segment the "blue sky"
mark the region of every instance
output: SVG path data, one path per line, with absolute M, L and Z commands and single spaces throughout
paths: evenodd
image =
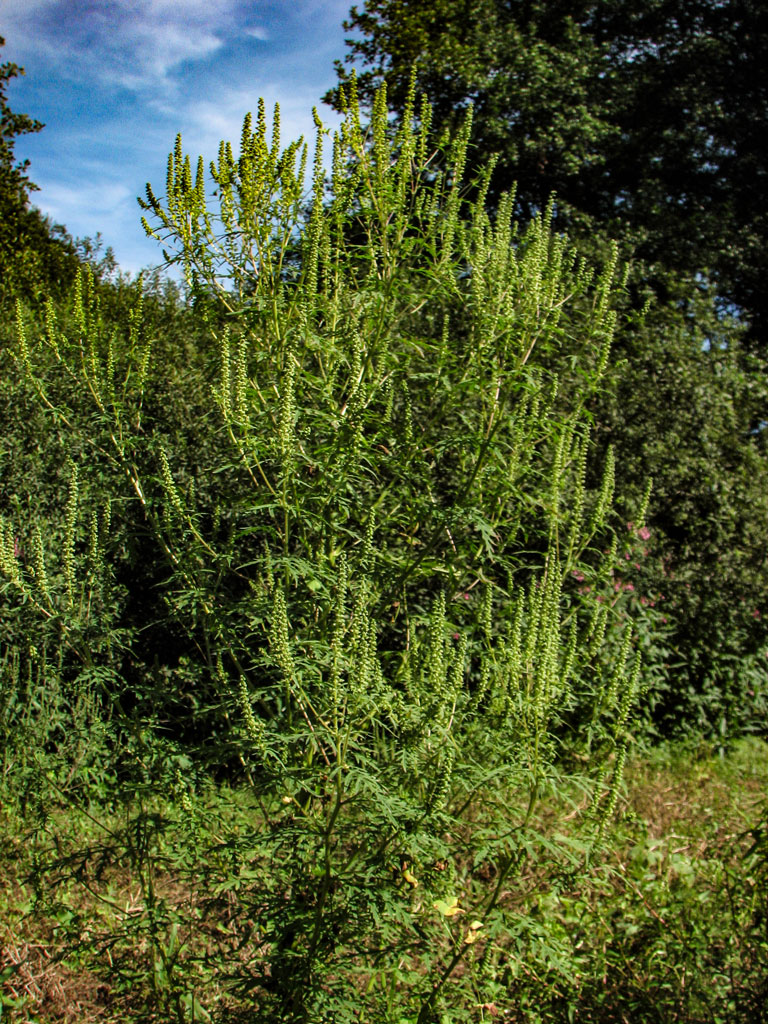
M 76 237 L 102 235 L 105 243 L 114 249 L 120 268 L 132 272 L 163 260 L 157 243 L 144 237 L 137 200 L 149 180 L 159 196 L 164 190 L 167 156 L 179 131 L 194 163 L 199 152 L 207 161 L 216 155 L 221 138 L 237 145 L 244 116 L 263 95 L 269 111 L 279 101 L 284 142 L 301 135 L 313 142 L 312 106 L 317 104 L 322 120 L 331 127 L 339 122 L 334 112 L 320 103 L 320 96 L 336 82 L 333 60 L 345 56 L 343 21 L 353 0 L 0 0 L 0 34 L 6 41 L 0 59 L 24 66 L 27 75 L 10 83 L 8 98 L 11 109 L 36 117 L 47 125 L 39 134 L 20 137 L 14 147 L 18 158 L 31 160 L 29 176 L 40 187 L 31 200 Z

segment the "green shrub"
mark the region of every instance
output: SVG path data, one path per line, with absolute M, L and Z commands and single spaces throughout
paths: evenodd
M 209 403 L 187 438 L 147 402 L 168 388 L 175 370 L 155 363 L 138 312 L 121 331 L 104 321 L 87 271 L 78 282 L 71 329 L 64 333 L 50 312 L 43 331 L 19 318 L 18 361 L 31 394 L 72 444 L 61 527 L 51 543 L 33 523 L 29 557 L 19 558 L 13 518 L 3 524 L 2 563 L 7 594 L 38 615 L 35 648 L 56 650 L 55 675 L 70 706 L 87 669 L 97 719 L 110 716 L 106 760 L 119 777 L 137 828 L 147 823 L 130 794 L 162 791 L 174 770 L 237 772 L 253 791 L 261 813 L 253 829 L 197 837 L 193 786 L 186 790 L 188 851 L 217 896 L 233 895 L 248 956 L 231 951 L 232 987 L 263 1021 L 469 1021 L 498 937 L 510 928 L 509 883 L 529 858 L 548 855 L 533 821 L 539 795 L 577 776 L 589 795 L 578 809 L 587 834 L 568 848 L 574 865 L 605 826 L 616 802 L 640 671 L 630 619 L 622 625 L 621 651 L 606 665 L 601 640 L 612 611 L 586 609 L 574 597 L 574 572 L 608 578 L 617 556 L 608 525 L 615 467 L 609 455 L 600 487 L 590 499 L 584 486 L 590 435 L 583 407 L 606 367 L 614 324 L 615 259 L 595 276 L 550 229 L 547 212 L 518 234 L 508 195 L 491 222 L 480 200 L 463 210 L 462 184 L 470 124 L 444 149 L 431 149 L 426 103 L 390 138 L 383 92 L 366 136 L 354 97 L 334 142 L 331 182 L 324 181 L 320 122 L 310 203 L 304 194 L 302 146 L 280 147 L 277 109 L 270 140 L 263 107 L 244 123 L 239 157 L 224 143 L 211 169 L 220 209 L 209 207 L 202 159 L 194 176 L 178 138 L 162 202 L 148 186 L 146 227 L 183 266 L 197 312 L 217 346 L 217 374 L 195 385 Z M 155 544 L 152 578 L 164 601 L 165 629 L 184 633 L 178 661 L 159 669 L 142 658 L 142 622 L 123 634 L 114 596 L 121 544 L 135 557 L 150 536 Z M 538 356 L 571 347 L 581 366 L 581 388 L 563 395 Z M 571 773 L 569 734 L 588 734 L 587 758 Z M 90 501 L 107 478 L 115 484 L 109 510 Z M 121 677 L 113 659 L 120 642 L 135 672 Z M 502 794 L 521 793 L 520 807 L 508 807 Z M 19 644 L 8 665 L 26 656 Z
M 665 641 L 644 663 L 656 675 L 654 722 L 660 735 L 703 734 L 727 743 L 747 732 L 764 733 L 768 700 L 768 670 L 765 654 L 768 639 L 763 604 L 767 583 L 762 532 L 768 492 L 768 466 L 761 423 L 766 399 L 764 366 L 741 348 L 742 330 L 717 313 L 714 301 L 704 284 L 691 295 L 681 288 L 670 308 L 652 308 L 644 321 L 622 331 L 604 387 L 593 406 L 599 435 L 617 450 L 617 489 L 624 497 L 637 500 L 649 475 L 654 479 L 653 505 L 648 524 L 651 534 L 644 558 L 633 557 L 624 576 L 652 601 Z

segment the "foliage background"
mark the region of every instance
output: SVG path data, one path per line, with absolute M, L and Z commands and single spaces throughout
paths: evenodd
M 751 254 L 736 207 L 720 211 L 714 186 L 671 243 L 653 196 L 681 205 L 667 177 L 673 162 L 721 181 L 737 116 L 729 106 L 717 152 L 698 150 L 735 47 L 759 16 L 748 4 L 719 42 L 723 65 L 702 84 L 684 62 L 712 41 L 717 17 L 668 35 L 678 7 L 572 7 L 546 22 L 542 5 L 520 5 L 517 21 L 489 2 L 472 9 L 471 30 L 458 47 L 451 9 L 375 3 L 351 19 L 371 38 L 354 52 L 384 63 L 359 82 L 371 121 L 363 123 L 351 80 L 333 99 L 347 112 L 326 182 L 318 138 L 310 190 L 303 187 L 299 146 L 280 147 L 278 114 L 245 119 L 238 155 L 225 142 L 207 175 L 176 143 L 163 196 L 147 187 L 144 223 L 184 271 L 185 287 L 125 277 L 94 242 L 75 243 L 30 209 L 26 168 L 13 163 L 13 136 L 40 127 L 3 107 L 3 206 L 8 209 L 0 403 L 2 422 L 1 789 L 29 848 L 30 912 L 55 922 L 68 960 L 115 954 L 122 985 L 141 989 L 145 1018 L 300 1021 L 373 1019 L 412 1024 L 492 1018 L 511 999 L 524 1020 L 608 1020 L 631 1009 L 667 1020 L 751 1020 L 764 1004 L 764 815 L 756 802 L 746 829 L 717 844 L 710 864 L 649 838 L 631 815 L 613 832 L 626 766 L 637 746 L 684 733 L 726 743 L 766 727 L 764 374 L 759 304 L 748 305 Z M 652 156 L 627 203 L 621 192 L 581 206 L 596 181 L 622 185 L 626 124 L 642 124 L 639 83 L 661 88 L 657 61 L 676 69 L 681 87 L 708 98 L 692 129 Z M 434 64 L 436 106 L 417 105 L 413 83 L 393 121 L 377 80 L 397 77 L 415 39 Z M 482 166 L 495 124 L 488 110 L 516 125 L 515 147 Z M 73 892 L 105 897 L 112 915 L 94 932 Z M 576 117 L 551 118 L 562 77 L 575 83 Z M 481 143 L 452 119 L 473 97 Z M 139 891 L 133 909 L 119 910 L 117 872 Z M 730 946 L 708 916 L 710 904 L 740 935 Z M 505 191 L 512 154 L 521 173 L 517 199 Z M 738 111 L 740 131 L 754 124 L 751 93 Z M 450 63 L 462 94 L 440 92 Z M 510 47 L 517 55 L 507 79 L 495 71 Z M 674 966 L 661 977 L 652 965 L 669 953 Z M 565 199 L 547 205 L 557 182 Z
M 665 595 L 667 620 L 674 628 L 654 670 L 667 681 L 657 723 L 663 732 L 702 728 L 718 735 L 764 727 L 766 562 L 759 537 L 765 517 L 766 350 L 764 296 L 757 283 L 765 274 L 764 218 L 751 204 L 765 193 L 766 167 L 759 141 L 766 114 L 765 74 L 760 57 L 767 26 L 764 5 L 749 2 L 638 2 L 627 0 L 605 3 L 417 3 L 374 0 L 352 10 L 345 27 L 357 31 L 344 62 L 357 68 L 361 96 L 368 102 L 381 81 L 399 106 L 412 71 L 431 98 L 436 129 L 450 129 L 470 102 L 473 106 L 477 161 L 497 154 L 489 198 L 517 182 L 517 210 L 524 222 L 556 195 L 557 223 L 590 259 L 605 253 L 610 237 L 631 262 L 623 324 L 616 338 L 610 378 L 592 406 L 597 437 L 616 446 L 618 494 L 635 495 L 652 476 L 656 495 L 650 518 L 657 561 L 647 580 L 651 592 Z M 349 79 L 343 61 L 337 61 L 339 80 Z

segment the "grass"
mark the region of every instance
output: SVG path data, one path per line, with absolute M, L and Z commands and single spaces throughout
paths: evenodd
M 603 855 L 603 882 L 590 893 L 588 914 L 592 983 L 596 964 L 603 963 L 602 992 L 583 991 L 585 1004 L 595 999 L 612 1009 L 608 1015 L 595 1014 L 594 1019 L 660 1021 L 765 1021 L 768 1004 L 768 850 L 765 831 L 768 784 L 768 746 L 758 739 L 744 739 L 723 757 L 706 748 L 668 746 L 631 766 L 618 820 Z
M 474 963 L 483 994 L 474 1019 L 518 1021 L 763 1021 L 768 990 L 768 879 L 765 838 L 765 795 L 768 790 L 768 744 L 748 738 L 721 757 L 708 748 L 669 746 L 630 761 L 616 819 L 589 871 L 569 874 L 557 856 L 531 863 L 505 896 L 511 932 L 496 937 L 484 964 Z M 3 1022 L 54 1024 L 249 1019 L 249 1002 L 231 989 L 232 968 L 258 953 L 258 927 L 238 913 L 237 884 L 259 865 L 233 865 L 230 888 L 212 886 L 212 878 L 227 878 L 227 863 L 209 863 L 207 877 L 192 857 L 197 829 L 209 842 L 254 826 L 259 812 L 236 792 L 220 786 L 199 797 L 193 818 L 171 805 L 133 808 L 130 822 L 115 808 L 48 806 L 45 812 L 6 804 L 0 819 L 0 973 Z M 563 818 L 549 802 L 542 804 L 540 826 Z M 467 870 L 493 873 L 492 865 L 464 865 Z

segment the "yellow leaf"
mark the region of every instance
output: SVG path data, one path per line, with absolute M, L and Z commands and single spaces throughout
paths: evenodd
M 449 902 L 442 900 L 436 901 L 433 905 L 443 917 L 451 917 L 464 912 L 462 908 L 458 906 L 458 897 L 455 896 L 450 898 Z

